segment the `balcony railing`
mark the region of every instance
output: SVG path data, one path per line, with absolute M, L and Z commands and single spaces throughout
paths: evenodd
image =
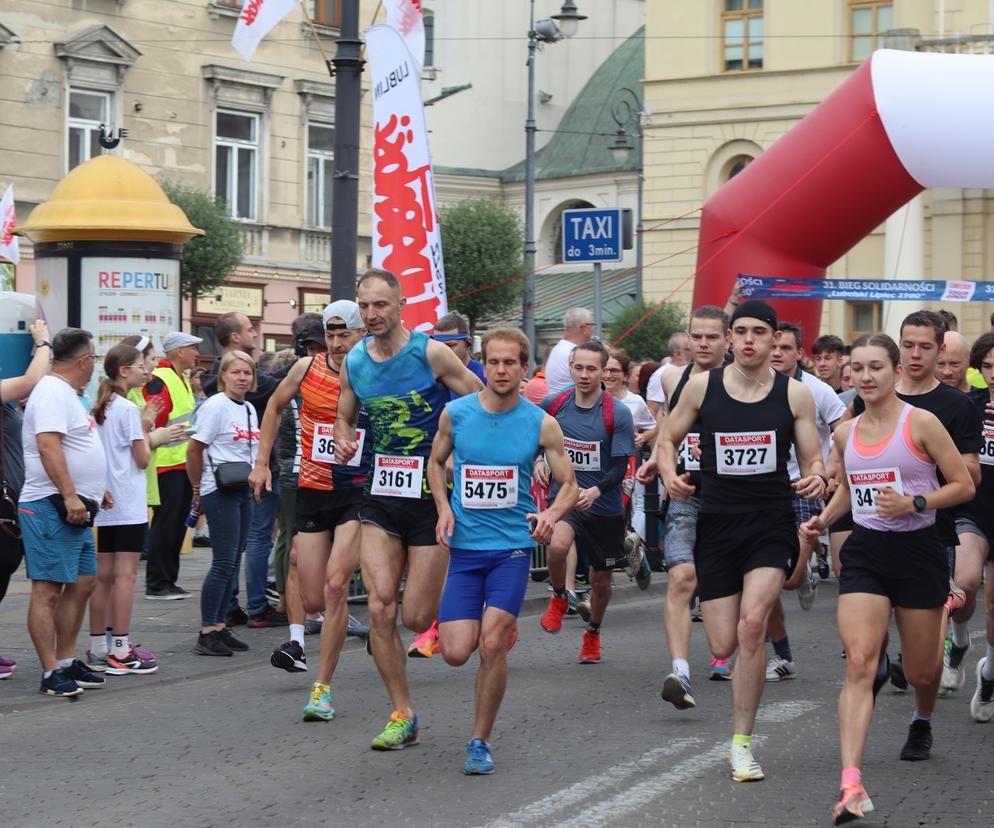
M 331 258 L 331 231 L 306 230 L 301 232 L 301 257 L 303 262 L 329 263 Z

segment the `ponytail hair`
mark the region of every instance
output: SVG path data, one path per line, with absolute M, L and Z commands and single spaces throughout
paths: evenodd
M 107 409 L 115 394 L 126 396 L 124 392 L 118 383 L 120 378 L 119 374 L 121 368 L 132 364 L 143 355 L 140 351 L 131 345 L 125 344 L 119 344 L 109 350 L 103 361 L 106 378 L 101 381 L 98 392 L 97 399 L 92 411 L 95 421 L 101 425 L 105 422 Z

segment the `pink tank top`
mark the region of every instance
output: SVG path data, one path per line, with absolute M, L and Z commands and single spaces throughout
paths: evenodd
M 925 459 L 915 446 L 911 434 L 911 413 L 914 407 L 905 403 L 893 435 L 881 443 L 868 445 L 859 441 L 858 430 L 862 415 L 855 418 L 849 433 L 844 455 L 845 466 L 851 493 L 853 519 L 857 525 L 874 530 L 906 532 L 925 528 L 935 523 L 936 513 L 934 509 L 896 517 L 882 518 L 877 513 L 875 503 L 877 489 L 889 486 L 902 495 L 925 495 L 939 488 L 935 464 Z

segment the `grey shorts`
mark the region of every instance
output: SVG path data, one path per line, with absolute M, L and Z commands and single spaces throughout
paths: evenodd
M 974 519 L 971 515 L 962 513 L 956 515 L 955 523 L 957 536 L 961 536 L 965 534 L 974 534 L 986 540 L 988 535 L 979 527 Z
M 695 564 L 694 552 L 697 538 L 697 529 L 700 497 L 691 497 L 684 501 L 670 499 L 665 526 L 664 558 L 667 570 L 681 564 Z

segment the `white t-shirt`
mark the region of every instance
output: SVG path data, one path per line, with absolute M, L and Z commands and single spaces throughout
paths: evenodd
M 20 496 L 22 502 L 38 501 L 59 492 L 43 467 L 38 450 L 37 435 L 41 433 L 58 433 L 63 435 L 61 447 L 66 459 L 69 474 L 74 483 L 77 494 L 88 497 L 98 502 L 102 500 L 106 485 L 106 459 L 94 419 L 85 408 L 75 390 L 65 381 L 54 375 L 47 375 L 40 380 L 30 395 L 25 410 L 23 432 L 23 444 L 25 464 L 25 483 Z
M 200 493 L 202 497 L 217 490 L 213 469 L 222 463 L 233 462 L 246 462 L 253 465 L 257 455 L 259 436 L 259 424 L 256 411 L 250 402 L 237 403 L 222 392 L 209 397 L 197 411 L 196 423 L 199 429 L 191 438 L 205 445 Z
M 645 402 L 641 396 L 628 390 L 625 397 L 619 401 L 625 404 L 629 409 L 632 415 L 633 421 L 636 431 L 651 429 L 655 427 L 656 423 L 649 410 Z
M 574 385 L 569 368 L 569 362 L 570 354 L 577 344 L 562 338 L 554 347 L 546 364 L 545 377 L 549 394 L 557 394 L 565 389 Z
M 146 472 L 136 465 L 132 449 L 132 441 L 144 439 L 139 410 L 133 402 L 115 393 L 106 410 L 104 423 L 98 426 L 98 432 L 103 445 L 107 464 L 107 488 L 114 498 L 114 508 L 100 512 L 94 522 L 95 526 L 115 526 L 145 524 L 148 518 L 147 505 Z
M 842 417 L 846 409 L 836 393 L 830 386 L 808 372 L 802 370 L 800 374 L 800 381 L 809 388 L 814 398 L 816 409 L 816 425 L 822 449 L 822 459 L 826 461 L 831 445 L 831 423 Z M 788 470 L 791 482 L 800 479 L 800 471 L 797 463 L 795 449 L 792 445 L 788 465 Z
M 647 383 L 646 394 L 646 400 L 656 402 L 665 407 L 666 403 L 665 395 L 661 383 L 662 376 L 667 370 L 677 369 L 682 370 L 687 366 L 678 366 L 671 363 L 666 363 L 656 370 L 650 377 Z

